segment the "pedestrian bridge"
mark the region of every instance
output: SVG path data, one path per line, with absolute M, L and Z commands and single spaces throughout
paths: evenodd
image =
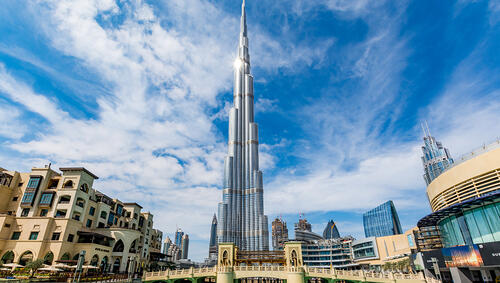
M 339 281 L 364 282 L 423 283 L 435 283 L 440 282 L 433 279 L 425 279 L 422 273 L 416 274 L 407 274 L 388 272 L 381 272 L 357 270 L 348 270 L 316 268 L 311 268 L 303 265 L 302 259 L 301 246 L 300 242 L 287 242 L 283 254 L 282 260 L 276 256 L 276 252 L 271 252 L 270 259 L 272 266 L 261 256 L 266 253 L 250 252 L 238 252 L 237 247 L 230 243 L 226 244 L 219 244 L 218 263 L 216 267 L 202 268 L 194 268 L 179 270 L 169 270 L 157 272 L 148 272 L 144 274 L 143 281 L 149 283 L 160 282 L 175 283 L 183 281 L 190 281 L 193 283 L 200 283 L 206 281 L 220 283 L 230 283 L 241 282 L 242 279 L 248 282 L 256 278 L 268 278 L 282 280 L 286 280 L 287 283 L 302 283 L 306 282 L 310 279 L 315 279 L 316 282 L 320 281 L 331 283 Z M 257 264 L 267 263 L 269 265 L 254 265 Z

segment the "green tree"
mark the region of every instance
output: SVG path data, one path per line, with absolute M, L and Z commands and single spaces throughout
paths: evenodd
M 37 270 L 43 266 L 43 261 L 42 259 L 38 259 L 34 261 L 32 261 L 26 264 L 25 269 L 29 270 L 30 272 L 30 278 L 33 277 Z

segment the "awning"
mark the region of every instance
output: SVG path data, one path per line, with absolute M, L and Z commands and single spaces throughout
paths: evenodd
M 442 209 L 438 211 L 432 213 L 426 216 L 418 221 L 417 226 L 419 227 L 437 226 L 438 222 L 447 217 L 457 214 L 461 212 L 465 209 L 469 209 L 482 204 L 486 202 L 492 202 L 496 200 L 500 199 L 500 190 L 497 190 L 476 198 L 472 198 L 468 200 L 462 202 Z

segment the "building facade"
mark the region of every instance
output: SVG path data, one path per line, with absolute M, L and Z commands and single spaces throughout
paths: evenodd
M 229 114 L 228 154 L 224 161 L 223 200 L 218 207 L 218 242 L 233 242 L 243 250 L 269 250 L 269 243 L 268 220 L 264 212 L 262 173 L 259 169 L 258 136 L 258 127 L 254 120 L 254 102 L 253 79 L 250 70 L 250 58 L 248 44 L 245 5 L 243 0 L 238 51 L 238 56 L 234 65 L 234 103 Z
M 454 161 L 453 160 L 448 149 L 444 147 L 441 142 L 436 141 L 434 137 L 432 137 L 428 128 L 427 124 L 421 126 L 424 133 L 424 146 L 422 146 L 422 151 L 423 155 L 421 157 L 424 169 L 424 174 L 423 176 L 426 183 L 428 185 L 438 176 L 452 165 Z
M 391 235 L 401 234 L 402 232 L 401 226 L 397 212 L 394 205 L 392 201 L 390 200 L 371 210 L 363 214 L 363 222 L 365 237 L 381 237 Z
M 85 263 L 99 267 L 102 271 L 115 273 L 133 271 L 141 271 L 149 267 L 151 250 L 156 251 L 155 239 L 160 231 L 154 232 L 153 225 L 153 215 L 147 212 L 142 212 L 142 207 L 135 203 L 125 203 L 109 197 L 93 188 L 94 180 L 99 178 L 84 168 L 60 168 L 61 173 L 51 170 L 50 165 L 43 168 L 32 168 L 31 172 L 22 173 L 0 169 L 0 261 L 4 263 L 13 262 L 25 264 L 28 260 L 43 259 L 46 264 L 53 264 L 59 262 L 74 264 L 81 250 L 86 250 Z
M 311 232 L 312 230 L 312 225 L 304 218 L 300 218 L 298 222 L 294 224 L 294 230 L 298 230 L 307 231 Z
M 175 233 L 175 244 L 179 247 L 181 247 L 182 243 L 182 238 L 184 235 L 184 231 L 183 233 L 182 229 L 178 228 Z
M 214 214 L 211 225 L 210 235 L 209 246 L 209 260 L 216 260 L 217 258 L 217 251 L 218 253 L 217 246 L 217 220 L 216 215 Z
M 282 250 L 284 246 L 284 243 L 288 241 L 288 230 L 286 222 L 284 221 L 280 218 L 276 218 L 272 223 L 272 240 L 273 250 Z
M 343 237 L 345 238 L 328 239 L 308 241 L 302 241 L 302 255 L 304 264 L 310 267 L 325 268 L 335 267 L 336 268 L 349 268 L 354 266 L 351 249 L 352 247 L 353 237 Z
M 500 140 L 480 148 L 458 159 L 456 163 L 438 176 L 427 186 L 427 195 L 433 212 L 420 220 L 417 225 L 422 229 L 429 227 L 437 227 L 444 247 L 441 251 L 445 265 L 449 270 L 454 281 L 461 280 L 472 280 L 492 281 L 500 276 L 500 268 L 498 256 L 500 249 Z
M 330 220 L 327 224 L 323 232 L 323 238 L 327 239 L 331 239 L 340 238 L 340 235 L 337 227 L 335 222 L 332 220 Z
M 189 236 L 186 234 L 184 234 L 182 238 L 181 247 L 181 259 L 188 259 L 189 243 Z

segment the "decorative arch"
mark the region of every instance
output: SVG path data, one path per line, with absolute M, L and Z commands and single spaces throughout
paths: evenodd
M 226 250 L 224 250 L 222 256 L 222 264 L 223 266 L 227 266 L 228 264 L 228 256 L 229 258 L 228 251 Z
M 14 262 L 14 258 L 15 256 L 13 251 L 7 251 L 2 257 L 0 261 L 3 264 L 13 263 Z
M 79 197 L 78 197 L 75 204 L 80 207 L 84 208 L 85 206 L 85 200 L 83 198 Z
M 104 256 L 101 261 L 100 266 L 101 270 L 106 271 L 107 269 L 109 259 L 108 256 Z
M 80 186 L 80 190 L 86 193 L 90 192 L 89 191 L 89 188 L 87 184 L 85 183 L 84 183 Z
M 73 257 L 72 260 L 79 260 L 80 253 L 76 253 Z
M 113 252 L 123 252 L 124 250 L 124 244 L 122 240 L 120 240 L 122 239 L 118 240 L 115 244 L 113 248 Z
M 69 180 L 65 182 L 63 186 L 65 188 L 73 188 L 74 185 L 72 180 Z
M 97 266 L 99 262 L 99 256 L 97 254 L 93 254 L 95 255 L 91 258 L 90 265 L 94 266 L 98 267 Z
M 290 258 L 291 263 L 290 261 L 291 266 L 296 267 L 298 266 L 298 259 L 296 250 L 294 250 L 296 249 L 292 250 L 291 255 L 291 260 Z
M 139 239 L 135 239 L 131 244 L 129 249 L 129 253 L 135 253 L 137 252 L 136 245 L 137 247 L 137 243 Z
M 21 254 L 21 256 L 19 258 L 19 264 L 24 265 L 24 266 L 28 263 L 34 260 L 34 254 L 30 251 L 28 250 Z
M 70 260 L 70 254 L 67 252 L 65 253 L 61 256 L 60 260 Z
M 47 265 L 52 265 L 53 259 L 54 259 L 54 255 L 50 250 L 45 256 L 43 260 L 43 263 Z

